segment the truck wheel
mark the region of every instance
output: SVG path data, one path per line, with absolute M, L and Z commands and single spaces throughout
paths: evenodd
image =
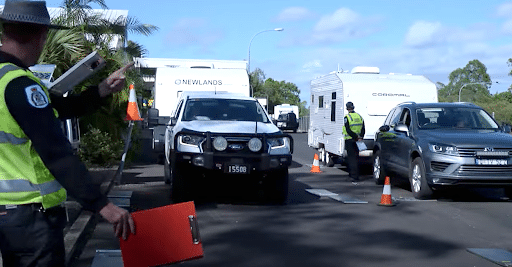
M 188 193 L 188 187 L 186 183 L 184 175 L 187 172 L 180 168 L 179 168 L 173 164 L 170 169 L 171 187 L 171 198 L 174 204 L 175 203 L 185 202 L 192 199 L 191 198 L 189 191 Z
M 268 181 L 266 192 L 268 197 L 271 202 L 278 204 L 285 204 L 288 196 L 288 185 L 289 177 L 288 168 L 284 168 L 284 169 L 272 171 L 267 177 Z
M 378 150 L 374 153 L 373 160 L 373 176 L 374 180 L 377 185 L 383 185 L 385 180 L 386 173 L 384 167 L 382 166 L 381 155 L 380 150 Z
M 427 182 L 425 174 L 425 168 L 423 160 L 419 156 L 413 160 L 410 172 L 409 178 L 411 186 L 411 190 L 415 198 L 420 199 L 427 199 L 432 197 L 433 193 L 432 189 L 430 187 Z
M 170 166 L 167 160 L 168 159 L 164 159 L 164 178 L 165 184 L 171 184 L 171 173 Z

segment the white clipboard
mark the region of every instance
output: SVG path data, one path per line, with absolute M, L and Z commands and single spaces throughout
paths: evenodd
M 357 141 L 356 143 L 359 151 L 362 151 L 367 150 L 367 147 L 363 141 Z
M 48 88 L 52 93 L 56 93 L 60 95 L 64 95 L 65 93 L 74 89 L 74 87 L 104 67 L 106 64 L 105 60 L 95 51 L 94 51 L 80 61 L 67 71 L 63 74 L 56 80 L 49 84 Z

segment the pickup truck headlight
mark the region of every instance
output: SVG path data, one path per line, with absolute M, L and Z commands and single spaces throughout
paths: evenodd
M 224 151 L 227 147 L 228 144 L 226 139 L 225 138 L 221 136 L 218 136 L 214 138 L 213 142 L 213 146 L 216 150 L 220 151 Z
M 289 154 L 290 152 L 290 142 L 289 138 L 285 137 L 281 137 L 279 138 L 271 138 L 267 139 L 267 141 L 269 148 L 269 154 Z
M 262 147 L 262 143 L 260 139 L 258 138 L 251 138 L 249 142 L 248 141 L 248 145 L 249 149 L 253 152 L 257 152 L 260 151 Z
M 185 152 L 191 152 L 200 153 L 201 151 L 201 143 L 206 139 L 202 136 L 192 135 L 180 135 L 178 138 L 178 148 L 177 146 L 178 151 Z
M 440 153 L 457 156 L 459 155 L 457 148 L 454 146 L 447 145 L 435 143 L 430 143 L 429 146 L 430 151 L 436 153 Z

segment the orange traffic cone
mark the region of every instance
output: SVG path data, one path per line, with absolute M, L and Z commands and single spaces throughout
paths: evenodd
M 321 173 L 322 171 L 320 170 L 319 163 L 319 159 L 317 154 L 315 152 L 314 159 L 312 167 L 310 171 L 312 173 Z
M 144 120 L 140 117 L 140 115 L 137 103 L 135 90 L 133 85 L 132 83 L 129 87 L 130 92 L 128 105 L 127 110 L 127 115 L 125 119 L 125 120 L 132 121 L 140 121 Z
M 391 194 L 391 189 L 390 180 L 389 176 L 386 176 L 383 190 L 383 194 L 382 194 L 380 203 L 377 205 L 384 206 L 395 206 L 395 204 L 392 199 Z

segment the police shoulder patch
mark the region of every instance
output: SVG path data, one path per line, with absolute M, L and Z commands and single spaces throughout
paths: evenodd
M 25 91 L 28 103 L 32 106 L 36 108 L 43 108 L 47 107 L 49 103 L 47 95 L 45 93 L 42 88 L 38 85 L 32 85 L 25 88 Z

